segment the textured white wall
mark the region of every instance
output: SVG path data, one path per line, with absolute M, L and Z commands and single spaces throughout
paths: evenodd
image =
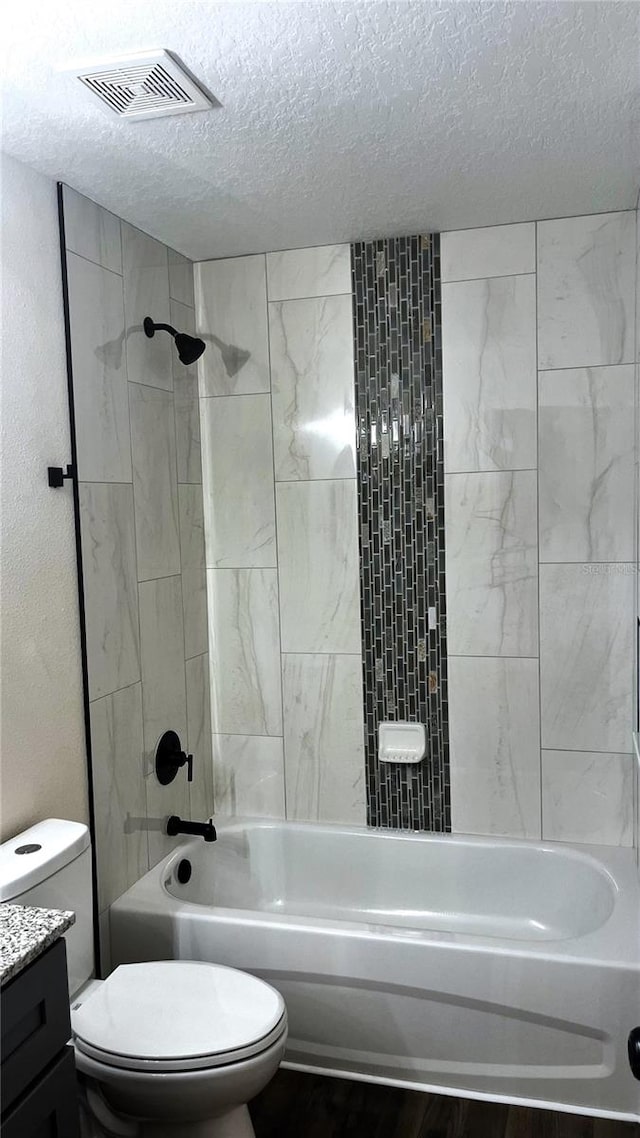
M 47 815 L 86 821 L 87 797 L 73 513 L 71 487 L 53 491 L 46 484 L 46 466 L 68 462 L 70 453 L 56 195 L 55 183 L 3 154 L 1 170 L 2 405 L 1 426 L 0 660 L 0 753 L 1 797 L 0 835 L 4 839 Z

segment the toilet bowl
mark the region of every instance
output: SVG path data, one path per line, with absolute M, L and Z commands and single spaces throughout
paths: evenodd
M 73 1003 L 71 1015 L 77 1070 L 115 1114 L 113 1127 L 105 1123 L 103 1110 L 93 1112 L 97 1133 L 117 1133 L 118 1116 L 138 1125 L 131 1131 L 147 1138 L 251 1138 L 254 1134 L 246 1104 L 263 1089 L 276 1072 L 284 1052 L 287 1033 L 286 1010 L 281 995 L 263 981 L 235 969 L 202 962 L 162 961 L 121 966 L 106 980 L 93 985 Z M 86 1095 L 89 1108 L 94 1099 Z
M 287 1015 L 282 996 L 266 983 L 249 974 L 220 965 L 194 961 L 155 961 L 119 966 L 105 981 L 94 980 L 91 851 L 87 826 L 70 821 L 49 818 L 0 845 L 0 901 L 73 910 L 77 921 L 65 934 L 73 1043 L 80 1082 L 83 1126 L 89 1138 L 255 1138 L 246 1104 L 268 1084 L 283 1057 L 287 1034 Z

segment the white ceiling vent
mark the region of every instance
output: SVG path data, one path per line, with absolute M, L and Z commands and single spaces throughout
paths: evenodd
M 166 50 L 158 50 L 147 53 L 137 53 L 117 58 L 107 58 L 84 66 L 76 72 L 79 79 L 106 106 L 119 117 L 132 121 L 209 109 L 213 106 L 212 102 Z

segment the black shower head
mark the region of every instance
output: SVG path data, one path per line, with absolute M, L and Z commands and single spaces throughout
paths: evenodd
M 180 361 L 185 365 L 189 365 L 193 363 L 204 353 L 206 345 L 203 340 L 183 333 L 176 333 L 174 337 Z
M 163 330 L 169 332 L 174 338 L 180 361 L 187 366 L 195 362 L 205 351 L 206 346 L 203 340 L 177 331 L 168 324 L 154 322 L 151 317 L 146 316 L 143 322 L 144 333 L 151 339 L 154 335 L 156 330 Z

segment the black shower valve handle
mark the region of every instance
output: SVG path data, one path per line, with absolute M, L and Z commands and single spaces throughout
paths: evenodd
M 176 756 L 176 759 L 178 767 L 183 767 L 186 763 L 187 769 L 187 782 L 193 782 L 193 754 L 189 754 L 181 750 Z
M 181 751 L 176 755 L 176 759 L 178 767 L 183 767 L 186 763 L 187 769 L 187 782 L 193 782 L 193 754 L 187 753 L 185 751 Z
M 186 764 L 187 768 L 187 778 L 188 782 L 193 782 L 193 754 L 185 752 L 182 748 L 179 736 L 173 731 L 166 731 L 163 735 L 158 744 L 155 757 L 155 771 L 159 782 L 163 785 L 169 785 L 176 777 L 179 769 Z

